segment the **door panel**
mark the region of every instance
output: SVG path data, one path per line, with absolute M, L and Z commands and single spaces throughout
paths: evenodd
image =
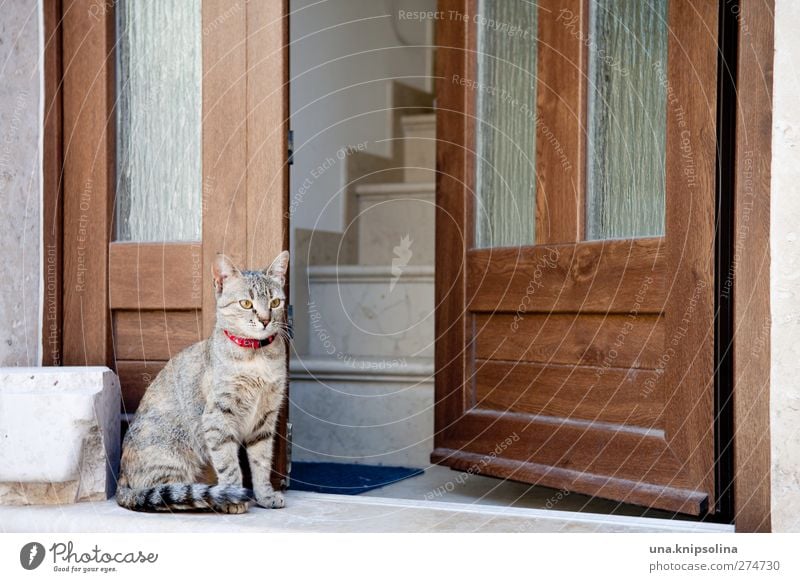
M 673 0 L 663 6 L 670 34 L 651 30 L 659 16 L 633 11 L 628 29 L 648 37 L 634 46 L 644 53 L 631 57 L 629 76 L 624 85 L 597 89 L 614 95 L 604 101 L 631 126 L 608 129 L 608 120 L 587 125 L 587 83 L 596 88 L 584 34 L 599 18 L 589 14 L 587 2 L 539 2 L 537 112 L 526 128 L 537 135 L 536 169 L 537 189 L 536 245 L 474 248 L 485 245 L 473 235 L 479 197 L 501 196 L 503 190 L 477 191 L 488 186 L 475 175 L 476 128 L 487 120 L 474 121 L 475 85 L 440 82 L 438 87 L 437 342 L 435 462 L 463 469 L 479 467 L 482 473 L 691 514 L 714 510 L 713 377 L 713 299 L 716 54 L 716 8 L 713 3 Z M 476 74 L 477 21 L 439 21 L 438 77 L 470 79 Z M 600 187 L 585 179 L 587 132 L 592 141 L 591 173 L 614 172 Z M 665 233 L 660 237 L 585 241 L 587 215 L 594 238 L 640 233 Z M 472 14 L 479 3 L 440 1 L 440 9 Z M 649 88 L 655 96 L 626 113 L 630 95 Z M 626 159 L 648 158 L 619 180 Z M 653 144 L 639 146 L 648 127 L 656 127 Z M 608 221 L 608 211 L 629 213 L 628 220 Z M 667 56 L 657 51 L 663 33 Z
M 190 343 L 209 335 L 214 321 L 214 300 L 210 276 L 212 259 L 222 251 L 243 266 L 263 266 L 288 245 L 288 0 L 234 5 L 223 0 L 198 0 L 142 3 L 132 0 L 100 6 L 91 0 L 65 0 L 58 11 L 62 29 L 63 93 L 63 363 L 69 365 L 105 365 L 115 368 L 122 382 L 123 412 L 134 413 L 144 391 L 169 358 Z M 272 485 L 279 488 L 286 475 L 286 408 L 280 416 Z

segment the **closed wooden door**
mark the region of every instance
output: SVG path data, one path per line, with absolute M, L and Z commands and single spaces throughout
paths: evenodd
M 714 439 L 714 258 L 717 43 L 717 4 L 701 0 L 634 2 L 546 0 L 537 3 L 441 0 L 437 34 L 437 314 L 435 448 L 431 460 L 450 467 L 652 507 L 699 515 L 715 508 Z
M 66 147 L 65 174 L 96 173 L 99 160 L 105 163 L 103 184 L 94 184 L 84 212 L 80 191 L 65 190 L 65 241 L 87 211 L 94 236 L 86 237 L 97 269 L 91 271 L 92 303 L 71 284 L 72 273 L 65 269 L 65 357 L 67 363 L 105 363 L 115 368 L 121 380 L 124 414 L 133 414 L 148 384 L 174 354 L 211 334 L 216 311 L 210 268 L 217 253 L 225 253 L 240 267 L 266 267 L 281 250 L 288 248 L 288 1 L 233 4 L 220 0 L 190 0 L 179 2 L 141 2 L 129 0 L 101 7 L 75 1 L 64 7 L 65 37 L 66 62 L 79 64 L 65 69 L 67 125 L 79 136 L 88 132 L 84 102 L 95 98 L 106 126 L 84 140 L 104 143 L 94 148 L 94 157 Z M 286 416 L 284 412 L 276 445 L 275 487 L 286 474 Z M 82 249 L 66 241 L 66 259 L 80 261 Z M 77 39 L 89 38 L 95 47 L 88 51 Z M 85 76 L 96 80 L 82 87 L 78 74 Z M 104 210 L 95 212 L 100 193 Z M 107 259 L 107 282 L 100 274 Z

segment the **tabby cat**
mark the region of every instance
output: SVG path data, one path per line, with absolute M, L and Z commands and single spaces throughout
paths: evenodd
M 116 502 L 123 507 L 139 511 L 162 511 L 204 509 L 228 513 L 247 512 L 250 500 L 265 508 L 282 508 L 285 504 L 282 493 L 273 490 L 270 480 L 274 434 L 287 383 L 286 351 L 289 335 L 284 287 L 290 254 L 284 250 L 264 271 L 240 271 L 223 255 L 217 257 L 212 269 L 216 298 L 216 325 L 210 337 L 185 349 L 170 360 L 147 389 L 124 440 Z M 252 475 L 253 490 L 244 489 L 238 455 L 240 444 L 245 446 Z M 209 463 L 217 477 L 217 485 L 197 483 Z

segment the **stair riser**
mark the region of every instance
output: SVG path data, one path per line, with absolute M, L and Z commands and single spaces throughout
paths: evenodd
M 419 384 L 406 384 L 363 382 L 343 382 L 321 378 L 320 381 L 306 380 L 293 380 L 289 414 L 293 429 L 293 460 L 306 461 L 356 463 L 418 467 L 428 467 L 433 445 L 433 384 L 429 381 Z
M 408 357 L 433 357 L 434 319 L 434 277 L 408 277 L 401 275 L 392 288 L 393 278 L 388 273 L 386 277 L 346 278 L 321 278 L 311 276 L 308 317 L 310 321 L 309 346 L 311 355 L 344 358 L 350 355 L 363 356 Z
M 359 263 L 367 265 L 391 265 L 393 260 L 400 254 L 407 256 L 404 250 L 407 247 L 411 254 L 408 258 L 408 265 L 433 265 L 435 252 L 435 204 L 433 192 L 427 193 L 421 193 L 374 196 L 359 196 L 358 241 L 359 255 Z M 405 237 L 409 238 L 411 242 L 409 246 L 402 244 Z
M 409 182 L 422 182 L 434 180 L 436 143 L 434 115 L 430 115 L 423 118 L 418 116 L 411 117 L 403 121 L 403 134 L 402 147 L 405 170 L 404 175 L 405 180 Z

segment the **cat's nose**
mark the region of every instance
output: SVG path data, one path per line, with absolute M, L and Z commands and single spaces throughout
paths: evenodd
M 262 324 L 265 329 L 269 324 L 270 322 L 270 318 L 269 317 L 265 318 L 258 317 L 258 319 Z

